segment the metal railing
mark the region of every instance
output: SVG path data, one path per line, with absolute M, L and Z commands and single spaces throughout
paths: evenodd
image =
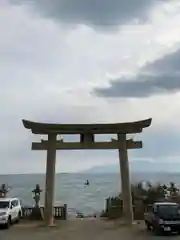
M 60 220 L 66 220 L 67 218 L 67 205 L 65 204 L 62 206 L 54 206 L 54 218 Z M 33 207 L 23 207 L 22 210 L 22 219 L 26 219 L 30 218 L 31 215 L 33 210 Z M 40 206 L 40 209 L 42 213 L 42 216 L 44 216 L 44 206 Z

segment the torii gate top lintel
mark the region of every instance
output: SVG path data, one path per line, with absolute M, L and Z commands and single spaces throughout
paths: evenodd
M 89 133 L 96 134 L 111 134 L 124 133 L 129 134 L 138 133 L 142 132 L 143 128 L 146 128 L 150 126 L 153 118 L 149 118 L 144 120 L 132 122 L 114 123 L 107 123 L 87 124 L 63 124 L 45 123 L 35 122 L 27 120 L 22 120 L 24 127 L 31 130 L 33 134 L 47 134 L 51 133 L 62 134 L 81 134 L 89 132 Z

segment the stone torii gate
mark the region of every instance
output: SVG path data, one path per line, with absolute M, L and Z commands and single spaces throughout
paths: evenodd
M 33 134 L 48 135 L 48 140 L 41 140 L 41 142 L 32 142 L 32 150 L 47 150 L 46 180 L 45 187 L 45 199 L 44 222 L 46 226 L 52 226 L 54 223 L 53 211 L 54 201 L 55 170 L 56 158 L 56 150 L 68 150 L 103 149 L 118 149 L 119 153 L 120 174 L 121 180 L 121 184 L 123 204 L 123 212 L 124 220 L 129 224 L 131 224 L 133 220 L 133 214 L 132 203 L 131 188 L 129 176 L 129 171 L 128 154 L 127 149 L 137 149 L 142 148 L 142 141 L 126 140 L 126 134 L 130 134 L 141 133 L 143 129 L 150 126 L 152 118 L 144 120 L 135 122 L 118 123 L 104 124 L 62 124 L 44 123 L 34 122 L 26 120 L 22 120 L 24 127 L 31 130 Z M 111 139 L 111 141 L 97 142 L 95 140 L 95 134 L 117 134 L 117 139 Z M 65 142 L 62 140 L 57 140 L 57 135 L 80 135 L 80 142 Z

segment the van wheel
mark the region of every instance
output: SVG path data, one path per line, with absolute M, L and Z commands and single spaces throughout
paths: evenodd
M 18 213 L 18 219 L 17 217 L 16 223 L 19 223 L 20 221 L 21 216 L 21 212 Z
M 151 226 L 146 220 L 145 222 L 147 231 L 151 231 Z
M 8 229 L 9 229 L 9 228 L 11 225 L 11 217 L 9 215 L 6 225 L 5 223 L 5 228 Z
M 160 228 L 156 227 L 153 227 L 153 231 L 154 235 L 158 236 L 162 234 L 161 233 Z

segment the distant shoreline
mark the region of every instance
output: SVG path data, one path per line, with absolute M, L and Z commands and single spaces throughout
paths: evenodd
M 83 171 L 84 172 L 80 171 L 82 172 L 57 172 L 56 175 L 61 175 L 59 174 L 65 175 L 63 174 L 78 175 L 76 174 L 84 175 L 89 174 L 96 175 L 100 175 L 104 174 L 107 175 L 111 174 L 115 174 L 116 175 L 121 173 L 117 172 L 101 172 L 103 171 L 99 172 Z M 180 172 L 175 172 L 171 171 L 171 172 L 166 171 L 168 172 L 162 171 L 134 171 L 130 173 L 133 174 L 144 174 L 142 175 L 147 174 L 157 175 L 156 174 L 164 175 L 168 174 L 169 175 L 177 175 L 175 174 L 179 175 L 180 173 Z M 36 172 L 38 173 L 9 173 L 3 174 L 5 173 L 1 174 L 0 172 L 0 176 L 17 175 L 21 176 L 30 175 L 45 175 L 45 173 L 40 173 Z

